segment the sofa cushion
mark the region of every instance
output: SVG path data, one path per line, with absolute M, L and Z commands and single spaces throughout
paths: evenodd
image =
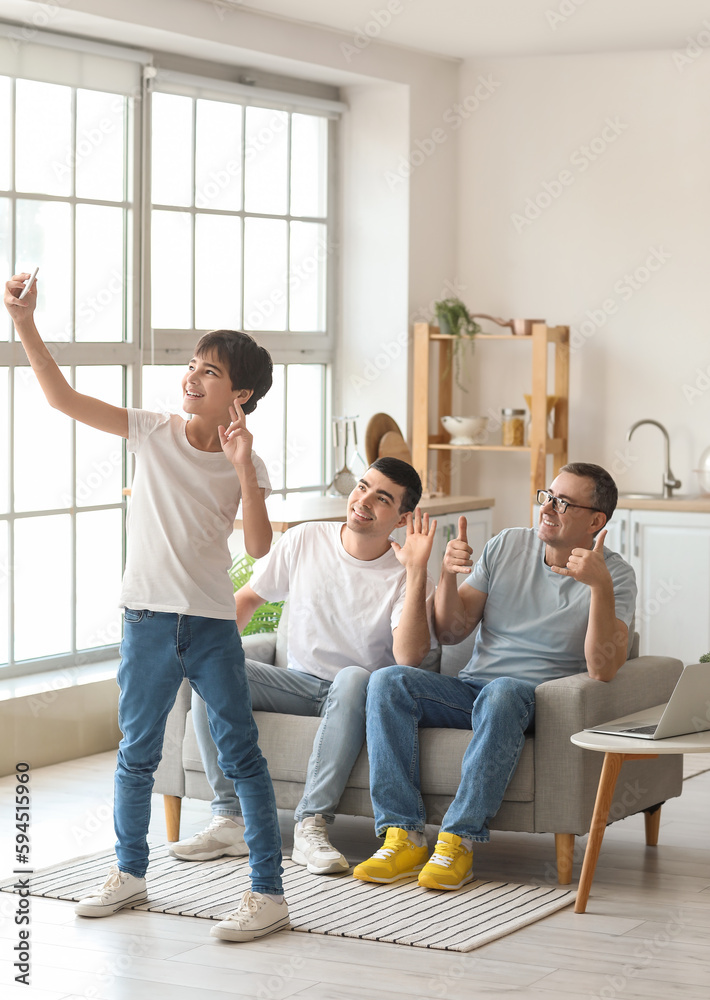
M 268 763 L 269 771 L 274 782 L 296 782 L 302 786 L 315 735 L 321 720 L 317 717 L 303 717 L 275 713 L 255 712 L 254 716 L 259 730 L 259 744 Z M 472 735 L 470 730 L 424 729 L 420 731 L 421 751 L 421 787 L 424 794 L 454 796 L 458 788 L 461 772 L 461 761 Z M 505 794 L 507 801 L 532 801 L 534 797 L 534 740 L 528 737 L 521 759 Z M 189 718 L 183 749 L 183 763 L 187 771 L 202 771 L 203 768 L 191 720 Z M 369 768 L 366 750 L 363 748 L 353 768 L 348 783 L 349 788 L 369 789 Z

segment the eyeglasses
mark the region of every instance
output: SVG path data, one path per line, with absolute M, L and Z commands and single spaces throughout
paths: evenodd
M 600 509 L 572 503 L 562 499 L 545 490 L 538 490 L 536 496 L 537 503 L 542 506 L 552 501 L 552 508 L 554 512 L 564 514 L 568 507 L 583 509 L 599 512 Z

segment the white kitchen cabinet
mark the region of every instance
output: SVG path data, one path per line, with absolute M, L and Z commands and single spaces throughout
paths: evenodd
M 434 582 L 438 582 L 445 550 L 449 540 L 456 537 L 458 533 L 458 519 L 462 513 L 467 519 L 467 540 L 473 551 L 472 558 L 474 562 L 479 558 L 487 541 L 492 536 L 492 508 L 483 508 L 475 510 L 466 510 L 437 515 L 437 528 L 428 565 L 428 571 Z M 407 529 L 401 528 L 393 531 L 393 537 L 403 545 Z M 465 576 L 459 576 L 459 582 L 463 582 Z
M 605 544 L 621 554 L 635 570 L 638 588 L 636 615 L 636 628 L 640 635 L 640 654 L 674 655 L 686 663 L 697 662 L 700 656 L 710 650 L 710 513 L 661 510 L 625 510 L 616 508 Z

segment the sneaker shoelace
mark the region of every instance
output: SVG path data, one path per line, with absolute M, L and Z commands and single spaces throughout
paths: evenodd
M 237 919 L 247 917 L 257 912 L 259 908 L 259 902 L 256 898 L 251 890 L 246 890 L 239 905 L 238 909 L 229 915 L 226 919 Z
M 400 850 L 407 846 L 408 842 L 404 841 L 405 842 L 398 842 L 396 846 L 390 846 L 384 845 L 376 851 L 372 857 L 383 860 L 388 860 Z
M 329 851 L 333 850 L 332 846 L 329 841 L 326 830 L 320 827 L 315 826 L 301 827 L 301 834 L 308 842 L 314 846 L 316 850 L 322 850 Z
M 445 845 L 437 843 L 434 853 L 430 859 L 430 863 L 436 864 L 445 867 L 451 867 L 461 849 L 452 845 Z
M 102 886 L 98 888 L 95 895 L 104 900 L 113 891 L 120 888 L 124 880 L 119 869 L 113 869 Z
M 387 860 L 395 854 L 395 848 L 382 847 L 374 853 L 373 858 L 375 858 L 383 860 Z

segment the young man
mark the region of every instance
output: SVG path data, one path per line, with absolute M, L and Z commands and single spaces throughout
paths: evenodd
M 295 811 L 293 860 L 317 875 L 343 871 L 349 867 L 347 859 L 329 841 L 325 824 L 332 823 L 338 803 L 364 740 L 366 691 L 372 672 L 396 662 L 418 668 L 434 641 L 430 624 L 434 586 L 426 573 L 436 525 L 415 509 L 421 495 L 421 481 L 412 466 L 393 458 L 380 458 L 365 472 L 348 499 L 346 523 L 310 522 L 289 529 L 267 557 L 257 563 L 251 582 L 236 593 L 237 621 L 242 627 L 265 600 L 289 600 L 288 669 L 246 660 L 253 709 L 322 717 L 310 759 L 303 796 Z M 247 854 L 241 810 L 233 786 L 221 773 L 202 701 L 193 694 L 193 718 L 207 777 L 215 793 L 212 822 L 205 831 L 172 845 L 171 854 L 185 860 L 205 860 L 221 856 Z M 407 524 L 407 536 L 403 547 L 389 539 L 392 529 Z
M 448 543 L 435 600 L 436 633 L 443 644 L 459 643 L 480 624 L 471 660 L 457 677 L 415 672 L 406 667 L 393 667 L 374 677 L 367 698 L 367 728 L 371 789 L 378 836 L 386 836 L 385 847 L 355 869 L 354 876 L 365 881 L 388 883 L 417 874 L 420 886 L 454 891 L 473 879 L 472 844 L 489 840 L 489 820 L 496 815 L 523 748 L 526 731 L 534 720 L 535 687 L 544 681 L 587 670 L 592 678 L 610 682 L 627 657 L 628 627 L 634 614 L 636 588 L 633 570 L 619 555 L 603 548 L 604 527 L 616 507 L 617 489 L 611 477 L 599 466 L 581 463 L 564 466 L 548 490 L 537 494 L 542 508 L 538 529 L 509 528 L 488 542 L 472 573 L 465 518 L 460 518 L 459 537 Z M 425 816 L 417 772 L 411 764 L 418 759 L 418 727 L 450 727 L 473 730 L 474 734 L 463 758 L 460 787 L 443 819 L 434 854 L 429 858 L 424 834 Z M 470 573 L 464 583 L 457 588 L 456 574 Z

